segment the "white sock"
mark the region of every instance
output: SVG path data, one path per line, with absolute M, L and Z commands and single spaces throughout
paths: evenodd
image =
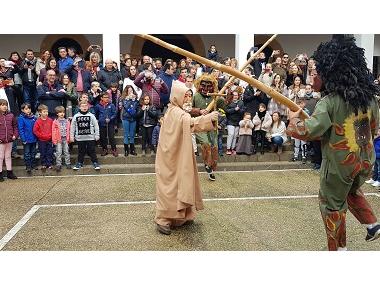
M 347 251 L 347 247 L 338 247 L 337 251 Z
M 367 228 L 370 229 L 371 229 L 379 224 L 377 221 L 376 223 L 370 224 L 367 225 Z

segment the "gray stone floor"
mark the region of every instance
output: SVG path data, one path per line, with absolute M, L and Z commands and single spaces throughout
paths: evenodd
M 159 235 L 153 222 L 154 212 L 154 204 L 73 206 L 63 207 L 52 206 L 40 208 L 6 245 L 2 250 L 160 250 L 178 250 L 185 251 L 198 250 L 225 251 L 268 250 L 273 251 L 326 250 L 325 234 L 319 211 L 317 198 L 310 197 L 291 199 L 273 199 L 268 197 L 314 195 L 318 193 L 319 175 L 312 171 L 289 171 L 244 172 L 224 173 L 217 174 L 217 181 L 209 182 L 205 174 L 201 174 L 201 185 L 205 198 L 211 200 L 205 202 L 205 210 L 199 212 L 194 224 L 177 229 L 169 236 Z M 31 178 L 5 182 L 0 184 L 0 239 L 25 215 L 33 205 L 46 205 L 135 201 L 153 201 L 155 197 L 155 175 L 121 175 L 119 176 L 65 177 L 53 178 L 49 177 Z M 380 241 L 370 243 L 364 242 L 365 228 L 349 213 L 347 224 L 348 248 L 352 250 L 380 250 Z M 376 213 L 380 215 L 380 196 L 367 196 Z M 267 197 L 266 199 L 218 200 L 211 199 L 257 197 Z M 364 186 L 365 192 L 378 193 L 373 187 Z

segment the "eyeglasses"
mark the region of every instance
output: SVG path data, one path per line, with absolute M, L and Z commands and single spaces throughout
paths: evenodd
M 290 57 L 284 56 L 283 59 L 288 59 Z

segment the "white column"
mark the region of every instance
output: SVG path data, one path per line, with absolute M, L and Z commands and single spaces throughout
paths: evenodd
M 250 48 L 254 46 L 254 34 L 236 34 L 235 37 L 235 57 L 238 61 L 239 67 L 239 69 L 246 63 L 247 59 L 247 55 L 250 49 Z
M 103 35 L 103 63 L 105 63 L 105 60 L 109 58 L 116 62 L 117 62 L 119 68 L 120 70 L 120 37 L 119 33 L 108 32 L 104 34 Z
M 367 65 L 370 70 L 372 71 L 373 70 L 373 66 L 374 46 L 374 38 L 375 40 L 374 34 L 355 34 L 356 42 L 359 47 L 361 47 L 365 49 L 365 56 L 367 61 Z

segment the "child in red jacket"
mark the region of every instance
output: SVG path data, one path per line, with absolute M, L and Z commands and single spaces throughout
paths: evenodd
M 53 120 L 48 117 L 48 107 L 42 104 L 38 106 L 38 111 L 40 116 L 37 120 L 33 128 L 33 132 L 36 136 L 38 140 L 38 146 L 40 153 L 41 163 L 42 167 L 42 171 L 46 171 L 46 168 L 52 169 L 53 152 L 52 137 L 52 128 Z
M 18 136 L 18 132 L 16 119 L 12 113 L 8 112 L 8 103 L 5 99 L 0 99 L 0 182 L 4 182 L 2 168 L 4 159 L 6 164 L 7 174 L 7 178 L 12 179 L 18 179 L 13 173 L 12 169 L 11 152 L 13 142 Z
M 53 122 L 52 131 L 52 141 L 55 146 L 56 152 L 56 170 L 61 172 L 62 162 L 62 151 L 65 159 L 66 168 L 71 170 L 70 155 L 69 149 L 70 137 L 70 121 L 65 118 L 65 108 L 62 106 L 57 106 L 55 110 L 57 117 Z

